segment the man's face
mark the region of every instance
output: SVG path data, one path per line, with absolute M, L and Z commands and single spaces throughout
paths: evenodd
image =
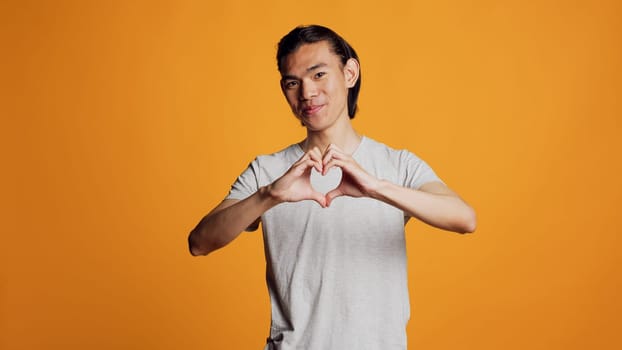
M 358 76 L 358 63 L 354 60 L 350 60 L 344 67 L 341 63 L 340 57 L 333 53 L 328 42 L 320 40 L 320 42 L 302 45 L 294 52 L 287 56 L 284 60 L 281 83 L 281 87 L 288 102 L 293 112 L 309 130 L 320 131 L 332 126 L 337 120 L 349 120 L 347 108 L 347 102 L 348 88 L 354 85 Z

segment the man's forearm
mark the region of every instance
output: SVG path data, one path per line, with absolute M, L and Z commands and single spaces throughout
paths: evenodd
M 216 207 L 213 211 L 204 217 L 188 237 L 191 255 L 205 255 L 228 244 L 233 240 L 256 220 L 266 211 L 279 203 L 273 196 L 271 196 L 267 187 L 262 187 L 252 195 L 245 199 L 234 203 L 223 208 Z
M 372 196 L 374 198 L 401 209 L 407 214 L 433 226 L 443 229 L 461 233 L 469 233 L 474 231 L 476 227 L 476 219 L 474 210 L 450 190 L 439 184 L 437 193 L 407 188 L 386 181 L 382 181 Z

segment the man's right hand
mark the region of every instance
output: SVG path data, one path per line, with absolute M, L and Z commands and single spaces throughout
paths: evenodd
M 327 200 L 325 195 L 313 189 L 310 179 L 312 167 L 321 173 L 323 168 L 322 161 L 322 154 L 317 146 L 308 151 L 295 163 L 291 167 L 284 175 L 268 186 L 268 191 L 273 198 L 280 202 L 296 202 L 304 200 L 314 200 L 319 203 L 322 207 L 326 207 Z
M 305 153 L 283 176 L 271 184 L 260 188 L 257 192 L 242 200 L 227 199 L 222 202 L 202 219 L 196 227 L 191 232 L 188 238 L 190 251 L 194 255 L 205 255 L 226 245 L 234 239 L 245 229 L 252 226 L 256 226 L 258 218 L 267 210 L 280 203 L 287 202 L 296 202 L 304 200 L 316 200 L 322 207 L 326 207 L 326 196 L 314 190 L 310 182 L 311 171 L 314 167 L 320 174 L 323 168 L 321 152 L 317 147 Z

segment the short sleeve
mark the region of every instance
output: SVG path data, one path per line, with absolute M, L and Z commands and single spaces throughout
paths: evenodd
M 402 181 L 402 186 L 415 189 L 419 189 L 423 184 L 430 182 L 443 182 L 441 180 L 427 163 L 412 153 L 406 150 L 400 151 L 400 177 Z
M 242 200 L 248 197 L 254 193 L 258 190 L 258 166 L 257 159 L 254 159 L 249 165 L 246 169 L 237 179 L 232 185 L 228 195 L 227 195 L 226 199 L 235 199 Z

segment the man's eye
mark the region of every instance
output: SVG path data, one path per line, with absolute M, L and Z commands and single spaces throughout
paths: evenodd
M 317 79 L 322 77 L 327 73 L 325 72 L 318 72 L 317 74 L 316 72 L 315 78 Z
M 292 88 L 296 86 L 297 84 L 297 82 L 295 81 L 288 81 L 286 82 L 285 83 L 285 87 L 288 88 Z

